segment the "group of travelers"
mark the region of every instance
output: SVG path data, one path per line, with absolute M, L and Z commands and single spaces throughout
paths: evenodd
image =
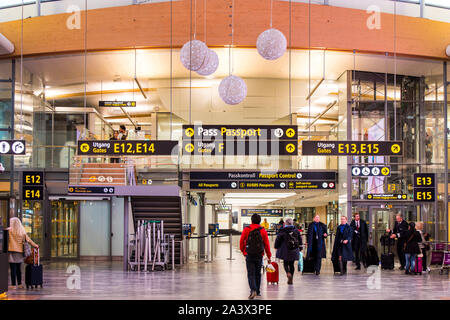
M 287 284 L 292 286 L 295 269 L 295 261 L 299 259 L 304 244 L 306 248 L 306 255 L 305 260 L 312 264 L 315 275 L 319 275 L 322 267 L 322 259 L 326 258 L 326 240 L 328 236 L 327 226 L 320 221 L 320 216 L 316 215 L 313 220 L 308 226 L 306 236 L 306 243 L 303 244 L 301 233 L 295 220 L 287 218 L 277 224 L 277 235 L 274 245 L 276 252 L 276 258 L 283 261 L 283 266 L 287 276 Z M 361 263 L 365 262 L 365 254 L 367 250 L 369 237 L 369 229 L 367 224 L 357 212 L 350 224 L 345 216 L 340 217 L 340 224 L 335 227 L 335 238 L 331 255 L 331 259 L 339 268 L 341 276 L 346 274 L 348 261 L 353 261 L 357 270 L 361 270 Z M 267 232 L 265 227 L 269 225 L 266 220 L 261 224 L 261 217 L 255 213 L 251 218 L 251 225 L 243 229 L 240 241 L 240 248 L 246 260 L 248 281 L 250 289 L 249 300 L 261 295 L 260 287 L 261 283 L 261 270 L 263 266 L 264 252 L 268 259 L 268 264 L 271 264 L 272 256 Z M 407 274 L 414 274 L 416 256 L 423 253 L 422 264 L 426 267 L 426 252 L 429 246 L 426 241 L 428 235 L 423 233 L 423 223 L 406 223 L 401 214 L 397 214 L 393 230 L 386 229 L 392 239 L 397 239 L 397 251 L 401 266 L 399 267 Z
M 427 253 L 430 249 L 430 246 L 428 242 L 429 234 L 423 232 L 423 222 L 416 222 L 418 223 L 411 222 L 408 224 L 403 218 L 402 214 L 397 214 L 395 224 L 393 230 L 387 229 L 386 232 L 391 233 L 390 238 L 393 239 L 397 239 L 397 251 L 400 263 L 400 270 L 405 270 L 405 274 L 418 274 L 415 271 L 415 265 L 417 256 L 422 254 L 422 264 L 423 268 L 429 271 L 427 267 Z

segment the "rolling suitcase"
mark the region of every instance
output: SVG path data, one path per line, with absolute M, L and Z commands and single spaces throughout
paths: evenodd
M 379 259 L 378 254 L 375 247 L 371 245 L 368 245 L 365 255 L 365 263 L 366 267 L 369 266 L 374 265 L 378 266 L 379 264 Z
M 266 272 L 267 278 L 268 285 L 269 284 L 278 284 L 279 282 L 279 268 L 278 263 L 274 261 L 275 262 L 271 262 L 272 266 L 275 268 L 275 272 Z
M 314 259 L 307 258 L 303 258 L 303 267 L 302 274 L 309 273 L 314 273 L 315 271 Z
M 394 255 L 391 251 L 391 246 L 392 242 L 389 240 L 387 240 L 387 234 L 380 239 L 383 246 L 383 254 L 381 254 L 381 268 L 385 270 L 393 270 L 394 268 Z M 386 247 L 388 247 L 388 251 L 386 254 Z
M 423 270 L 422 259 L 422 257 L 416 257 L 415 264 L 414 272 L 417 273 L 422 274 Z
M 25 280 L 26 288 L 33 288 L 33 285 L 36 289 L 39 285 L 42 289 L 43 283 L 43 269 L 41 263 L 40 265 L 39 249 L 32 249 L 35 250 L 33 263 L 26 266 L 25 271 Z

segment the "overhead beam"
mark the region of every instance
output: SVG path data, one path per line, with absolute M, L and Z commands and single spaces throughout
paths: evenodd
M 310 123 L 308 125 L 306 128 L 306 130 L 308 129 L 318 120 L 325 114 L 335 105 L 336 105 L 337 101 L 335 100 L 327 106 L 325 110 L 320 113 L 320 114 L 316 116 L 314 120 Z

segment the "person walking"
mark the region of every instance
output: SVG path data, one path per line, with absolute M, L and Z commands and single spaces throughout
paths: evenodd
M 326 251 L 325 240 L 327 236 L 327 228 L 325 224 L 321 222 L 318 214 L 314 218 L 312 223 L 308 225 L 307 238 L 307 259 L 314 260 L 315 270 L 315 274 L 318 275 L 320 274 L 321 266 L 321 260 L 326 257 Z
M 8 232 L 8 261 L 10 266 L 11 284 L 10 288 L 23 288 L 22 284 L 21 265 L 24 261 L 24 245 L 26 242 L 36 248 L 40 247 L 32 241 L 28 236 L 19 218 L 13 216 L 10 220 L 10 227 L 6 229 Z
M 423 227 L 424 225 L 422 221 L 420 221 L 416 223 L 416 230 L 420 233 L 422 241 L 419 244 L 419 248 L 421 249 L 422 257 L 422 269 L 423 269 L 422 273 L 430 272 L 430 268 L 427 265 L 427 253 L 430 249 L 430 243 L 426 240 L 429 239 L 429 234 L 423 232 Z
M 352 248 L 354 256 L 354 261 L 356 265 L 355 270 L 361 270 L 361 257 L 366 263 L 364 254 L 367 250 L 368 236 L 369 232 L 368 231 L 368 227 L 366 221 L 362 220 L 359 213 L 355 213 L 354 218 L 349 226 L 353 229 Z
M 261 272 L 263 264 L 264 251 L 266 254 L 268 259 L 268 263 L 271 263 L 271 254 L 269 240 L 266 230 L 260 225 L 261 221 L 261 217 L 257 214 L 253 214 L 251 217 L 252 224 L 244 229 L 240 238 L 240 249 L 246 259 L 247 276 L 250 289 L 249 299 L 253 299 L 257 296 L 260 296 Z
M 341 275 L 347 274 L 347 262 L 354 259 L 353 255 L 352 246 L 353 228 L 346 222 L 348 221 L 346 216 L 341 216 L 341 223 L 336 229 L 335 241 L 334 243 L 331 260 L 335 263 L 338 263 L 340 266 Z
M 113 136 L 109 139 L 112 140 L 119 140 L 119 131 L 115 130 L 114 129 Z M 118 163 L 120 162 L 120 158 L 110 158 L 110 163 Z
M 293 277 L 295 269 L 294 265 L 295 261 L 299 259 L 299 254 L 302 249 L 302 240 L 301 235 L 299 231 L 295 225 L 292 218 L 287 218 L 285 221 L 285 225 L 280 231 L 275 241 L 274 246 L 276 250 L 276 258 L 283 260 L 283 264 L 288 280 L 287 284 L 292 285 L 293 283 Z
M 278 236 L 279 231 L 284 227 L 284 221 L 282 217 L 278 223 L 277 222 L 276 229 L 276 233 Z
M 396 215 L 396 221 L 390 237 L 393 239 L 397 239 L 397 251 L 399 259 L 401 266 L 400 265 L 400 270 L 404 270 L 405 268 L 406 261 L 405 260 L 404 245 L 406 240 L 405 236 L 408 230 L 408 224 L 403 218 L 402 214 L 400 213 Z M 389 233 L 392 231 L 389 229 L 385 230 Z
M 408 231 L 405 233 L 404 250 L 406 262 L 405 269 L 405 274 L 416 274 L 414 270 L 415 268 L 415 263 L 417 255 L 421 253 L 419 246 L 419 244 L 422 240 L 420 233 L 416 230 L 414 221 L 409 224 Z
M 128 133 L 126 128 L 125 125 L 120 125 L 119 130 L 119 137 L 118 135 L 119 140 L 127 140 L 128 136 Z

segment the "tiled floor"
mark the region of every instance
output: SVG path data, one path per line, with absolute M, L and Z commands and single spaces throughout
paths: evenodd
M 121 263 L 113 262 L 89 263 L 85 262 L 63 263 L 53 263 L 44 265 L 44 288 L 32 290 L 10 290 L 8 299 L 172 299 L 246 299 L 248 292 L 244 259 L 235 248 L 234 253 L 235 260 L 228 261 L 228 244 L 219 244 L 218 256 L 213 263 L 201 263 L 193 262 L 176 271 L 154 272 L 123 272 Z M 288 287 L 284 272 L 280 272 L 280 285 L 267 285 L 265 279 L 262 285 L 262 299 L 383 299 L 387 300 L 396 299 L 450 299 L 450 279 L 448 275 L 441 275 L 437 272 L 422 276 L 408 276 L 399 271 L 381 271 L 372 276 L 364 270 L 354 271 L 349 264 L 350 273 L 346 276 L 333 275 L 330 262 L 326 260 L 321 276 L 295 274 L 294 285 Z M 65 272 L 70 264 L 77 264 L 81 271 L 81 289 L 67 289 L 67 280 L 70 274 Z

